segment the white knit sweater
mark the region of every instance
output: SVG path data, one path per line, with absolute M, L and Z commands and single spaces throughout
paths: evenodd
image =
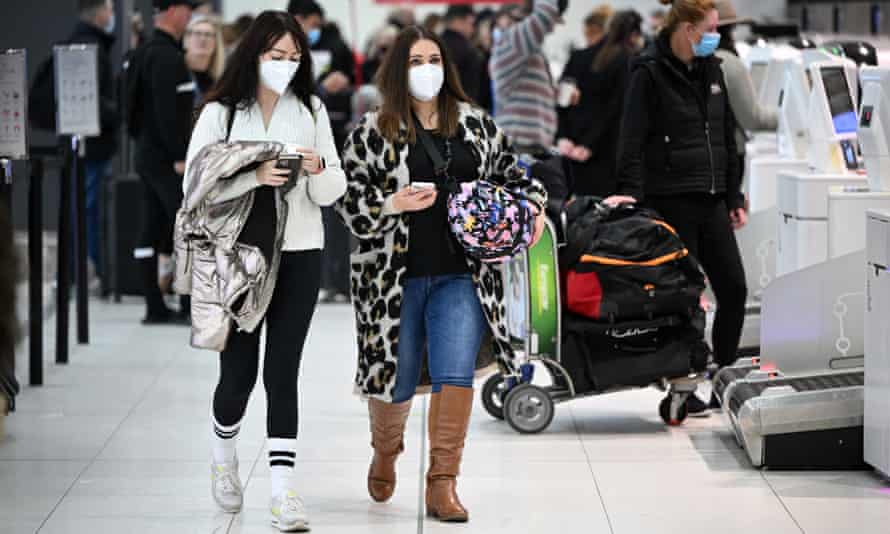
M 326 108 L 318 98 L 312 97 L 312 105 L 315 110 L 315 117 L 292 93 L 288 92 L 279 99 L 267 129 L 264 125 L 259 105 L 255 104 L 249 109 L 237 110 L 230 137 L 230 141 L 272 141 L 295 144 L 300 147 L 313 149 L 324 158 L 327 166 L 322 173 L 300 180 L 297 185 L 286 197 L 289 210 L 285 233 L 283 250 L 290 251 L 324 249 L 324 233 L 320 207 L 332 205 L 346 191 L 346 178 L 337 153 Z M 209 103 L 203 110 L 194 129 L 188 151 L 186 177 L 192 160 L 203 147 L 226 139 L 226 130 L 228 119 L 228 110 L 220 103 Z M 233 187 L 229 188 L 224 196 L 217 197 L 215 201 L 222 202 L 240 196 L 259 186 L 256 173 L 252 171 L 238 176 Z

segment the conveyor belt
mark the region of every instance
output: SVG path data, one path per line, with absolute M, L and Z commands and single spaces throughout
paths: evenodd
M 752 347 L 748 349 L 739 349 L 738 358 L 734 364 L 720 369 L 713 377 L 713 386 L 714 394 L 722 405 L 725 393 L 732 383 L 746 377 L 751 373 L 760 369 L 761 361 L 759 355 L 759 347 Z
M 714 392 L 717 398 L 722 402 L 724 393 L 731 383 L 735 381 L 746 377 L 750 372 L 758 370 L 761 366 L 753 364 L 748 365 L 744 365 L 727 367 L 720 370 L 714 378 L 713 385 Z
M 796 392 L 824 390 L 848 387 L 864 386 L 864 374 L 861 370 L 845 373 L 838 373 L 808 376 L 778 378 L 769 380 L 745 382 L 737 384 L 729 400 L 729 410 L 737 414 L 747 400 L 760 396 L 768 387 L 791 386 Z
M 759 377 L 744 378 L 732 383 L 726 394 L 728 407 L 725 411 L 738 441 L 745 449 L 755 468 L 765 466 L 775 469 L 857 469 L 863 466 L 863 452 L 864 372 L 860 369 L 846 372 L 824 372 L 817 375 L 767 378 Z

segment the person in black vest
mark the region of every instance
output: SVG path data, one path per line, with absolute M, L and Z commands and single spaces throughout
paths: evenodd
M 633 62 L 629 90 L 626 96 L 618 162 L 618 194 L 605 200 L 611 204 L 640 201 L 659 212 L 677 231 L 691 253 L 702 264 L 718 303 L 711 339 L 715 361 L 723 367 L 736 359 L 744 318 L 747 293 L 744 270 L 734 232 L 747 222 L 736 153 L 735 120 L 730 107 L 719 60 L 712 56 L 719 43 L 718 16 L 713 0 L 674 0 L 665 25 L 652 46 Z M 707 415 L 709 405 L 692 395 L 688 404 L 690 415 Z M 672 0 L 659 0 L 667 5 Z
M 137 67 L 141 81 L 142 124 L 136 140 L 135 168 L 144 183 L 145 194 L 143 231 L 134 255 L 140 266 L 146 298 L 147 312 L 142 324 L 189 323 L 189 302 L 187 297 L 182 297 L 180 314 L 174 314 L 165 303 L 158 285 L 158 253 L 172 254 L 173 227 L 176 213 L 182 201 L 182 183 L 186 155 L 191 129 L 195 92 L 195 84 L 186 65 L 181 42 L 192 14 L 193 7 L 200 3 L 195 0 L 153 0 L 156 16 L 156 28 L 153 38 L 146 44 Z

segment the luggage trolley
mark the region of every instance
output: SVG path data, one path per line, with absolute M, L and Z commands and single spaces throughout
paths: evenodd
M 557 262 L 559 245 L 555 226 L 549 219 L 540 241 L 533 247 L 502 264 L 502 268 L 509 332 L 517 358 L 517 372 L 507 375 L 498 372 L 488 378 L 481 391 L 482 401 L 487 412 L 496 419 L 505 420 L 517 432 L 525 434 L 539 433 L 549 426 L 554 416 L 555 404 L 579 398 L 639 388 L 636 386 L 619 387 L 580 393 L 575 387 L 576 377 L 563 365 L 562 350 L 563 313 L 561 301 L 560 273 Z M 696 389 L 698 384 L 708 379 L 706 372 L 702 371 L 671 379 L 663 378 L 651 384 L 668 393 L 658 406 L 659 415 L 667 425 L 681 425 L 687 416 L 686 400 Z M 544 387 L 532 384 L 536 362 L 550 374 L 551 385 Z

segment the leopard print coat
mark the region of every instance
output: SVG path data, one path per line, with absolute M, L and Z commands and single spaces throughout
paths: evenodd
M 391 143 L 384 139 L 377 125 L 377 112 L 371 112 L 362 119 L 345 143 L 343 163 L 348 182 L 347 192 L 337 205 L 338 213 L 359 241 L 358 249 L 351 255 L 351 290 L 356 319 L 358 350 L 358 366 L 355 378 L 356 394 L 389 402 L 397 374 L 402 285 L 406 278 L 409 240 L 408 218 L 406 214 L 385 215 L 384 200 L 411 182 L 406 161 L 409 153 L 408 142 Z M 466 141 L 478 165 L 480 175 L 493 181 L 518 186 L 540 207 L 546 204 L 546 190 L 536 181 L 529 179 L 518 165 L 518 158 L 505 135 L 485 112 L 468 104 L 461 104 L 457 137 Z M 508 337 L 503 283 L 499 266 L 492 264 L 484 264 L 468 258 L 480 301 L 491 330 L 494 356 L 504 370 L 513 371 L 518 365 Z M 407 131 L 403 130 L 402 140 L 407 137 Z

